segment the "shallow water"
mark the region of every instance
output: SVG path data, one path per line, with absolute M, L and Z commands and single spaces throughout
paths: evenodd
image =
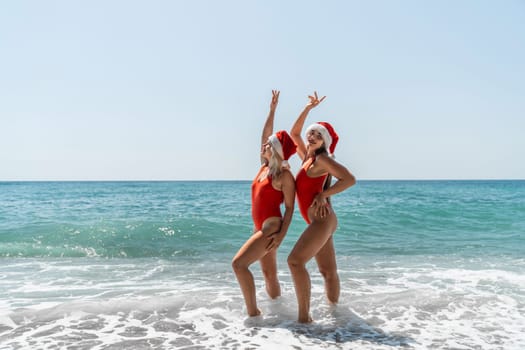
M 524 246 L 525 182 L 387 182 L 364 182 L 332 199 L 341 224 L 335 238 L 342 290 L 339 306 L 329 306 L 325 299 L 322 280 L 313 261 L 308 265 L 312 279 L 312 325 L 296 324 L 296 302 L 290 275 L 285 263 L 287 255 L 304 226 L 297 214 L 278 254 L 282 297 L 272 301 L 266 296 L 259 266 L 253 265 L 262 317 L 247 318 L 243 300 L 230 266 L 230 259 L 250 233 L 249 182 L 97 183 L 0 183 L 0 349 L 236 349 L 281 347 L 300 349 L 389 349 L 393 348 L 438 349 L 525 349 L 525 250 Z

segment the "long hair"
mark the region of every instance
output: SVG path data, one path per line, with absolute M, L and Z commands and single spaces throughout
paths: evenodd
M 332 175 L 330 174 L 328 174 L 323 186 L 323 190 L 325 190 L 331 187 L 332 179 Z M 323 145 L 315 151 L 315 156 L 317 156 L 321 154 L 325 154 L 328 155 L 328 153 L 325 146 Z M 328 196 L 327 200 L 329 204 L 330 202 L 330 198 Z
M 282 172 L 282 160 L 278 153 L 274 150 L 273 146 L 270 147 L 271 151 L 271 155 L 272 154 L 267 164 L 269 168 L 269 174 L 274 178 L 278 177 Z

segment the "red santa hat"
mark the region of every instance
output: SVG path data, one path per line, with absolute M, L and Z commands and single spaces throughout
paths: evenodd
M 288 133 L 284 130 L 280 130 L 268 138 L 268 142 L 270 143 L 273 148 L 279 155 L 283 160 L 282 167 L 289 167 L 288 160 L 296 151 L 296 145 Z
M 324 142 L 326 148 L 330 156 L 334 157 L 335 148 L 339 139 L 338 135 L 335 131 L 331 124 L 327 122 L 318 122 L 309 126 L 306 131 L 307 134 L 314 130 L 320 133 Z

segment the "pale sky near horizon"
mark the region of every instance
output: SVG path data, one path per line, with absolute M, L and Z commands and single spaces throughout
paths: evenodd
M 315 89 L 327 99 L 311 112 L 306 124 L 322 120 L 330 121 L 341 136 L 335 156 L 360 179 L 525 179 L 525 1 L 244 1 L 19 1 L 1 2 L 0 8 L 0 181 L 23 180 L 223 180 L 252 179 L 259 167 L 260 131 L 267 115 L 272 89 L 281 90 L 274 129 L 289 129 Z M 299 163 L 295 157 L 291 163 L 296 173 Z

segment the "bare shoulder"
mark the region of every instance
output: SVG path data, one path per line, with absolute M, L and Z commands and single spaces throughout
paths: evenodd
M 326 154 L 321 154 L 317 156 L 316 155 L 315 163 L 316 161 L 317 165 L 326 169 L 335 165 L 341 165 L 335 159 L 331 157 Z
M 290 170 L 291 169 L 285 169 L 282 173 L 281 175 L 283 183 L 295 183 L 295 181 L 294 176 Z
M 295 189 L 295 179 L 293 175 L 289 169 L 285 169 L 281 174 L 281 191 L 285 192 L 285 197 L 286 199 L 287 194 L 291 196 L 294 197 Z M 292 199 L 293 202 L 293 197 Z
M 293 175 L 290 171 L 289 169 L 284 169 L 281 173 L 272 180 L 275 189 L 280 190 L 282 191 L 283 187 L 288 187 L 295 184 L 295 180 Z
M 351 175 L 347 167 L 327 155 L 324 154 L 319 156 L 316 160 L 318 164 L 319 168 L 320 168 L 329 173 L 339 178 L 346 177 L 350 177 Z
M 286 183 L 290 181 L 294 181 L 294 178 L 292 174 L 289 169 L 283 169 L 283 170 L 275 179 L 276 182 L 282 183 Z
M 294 178 L 290 171 L 288 169 L 284 169 L 273 181 L 274 185 L 276 189 L 281 190 L 284 188 L 282 187 L 289 187 L 292 183 L 292 186 L 295 182 Z

